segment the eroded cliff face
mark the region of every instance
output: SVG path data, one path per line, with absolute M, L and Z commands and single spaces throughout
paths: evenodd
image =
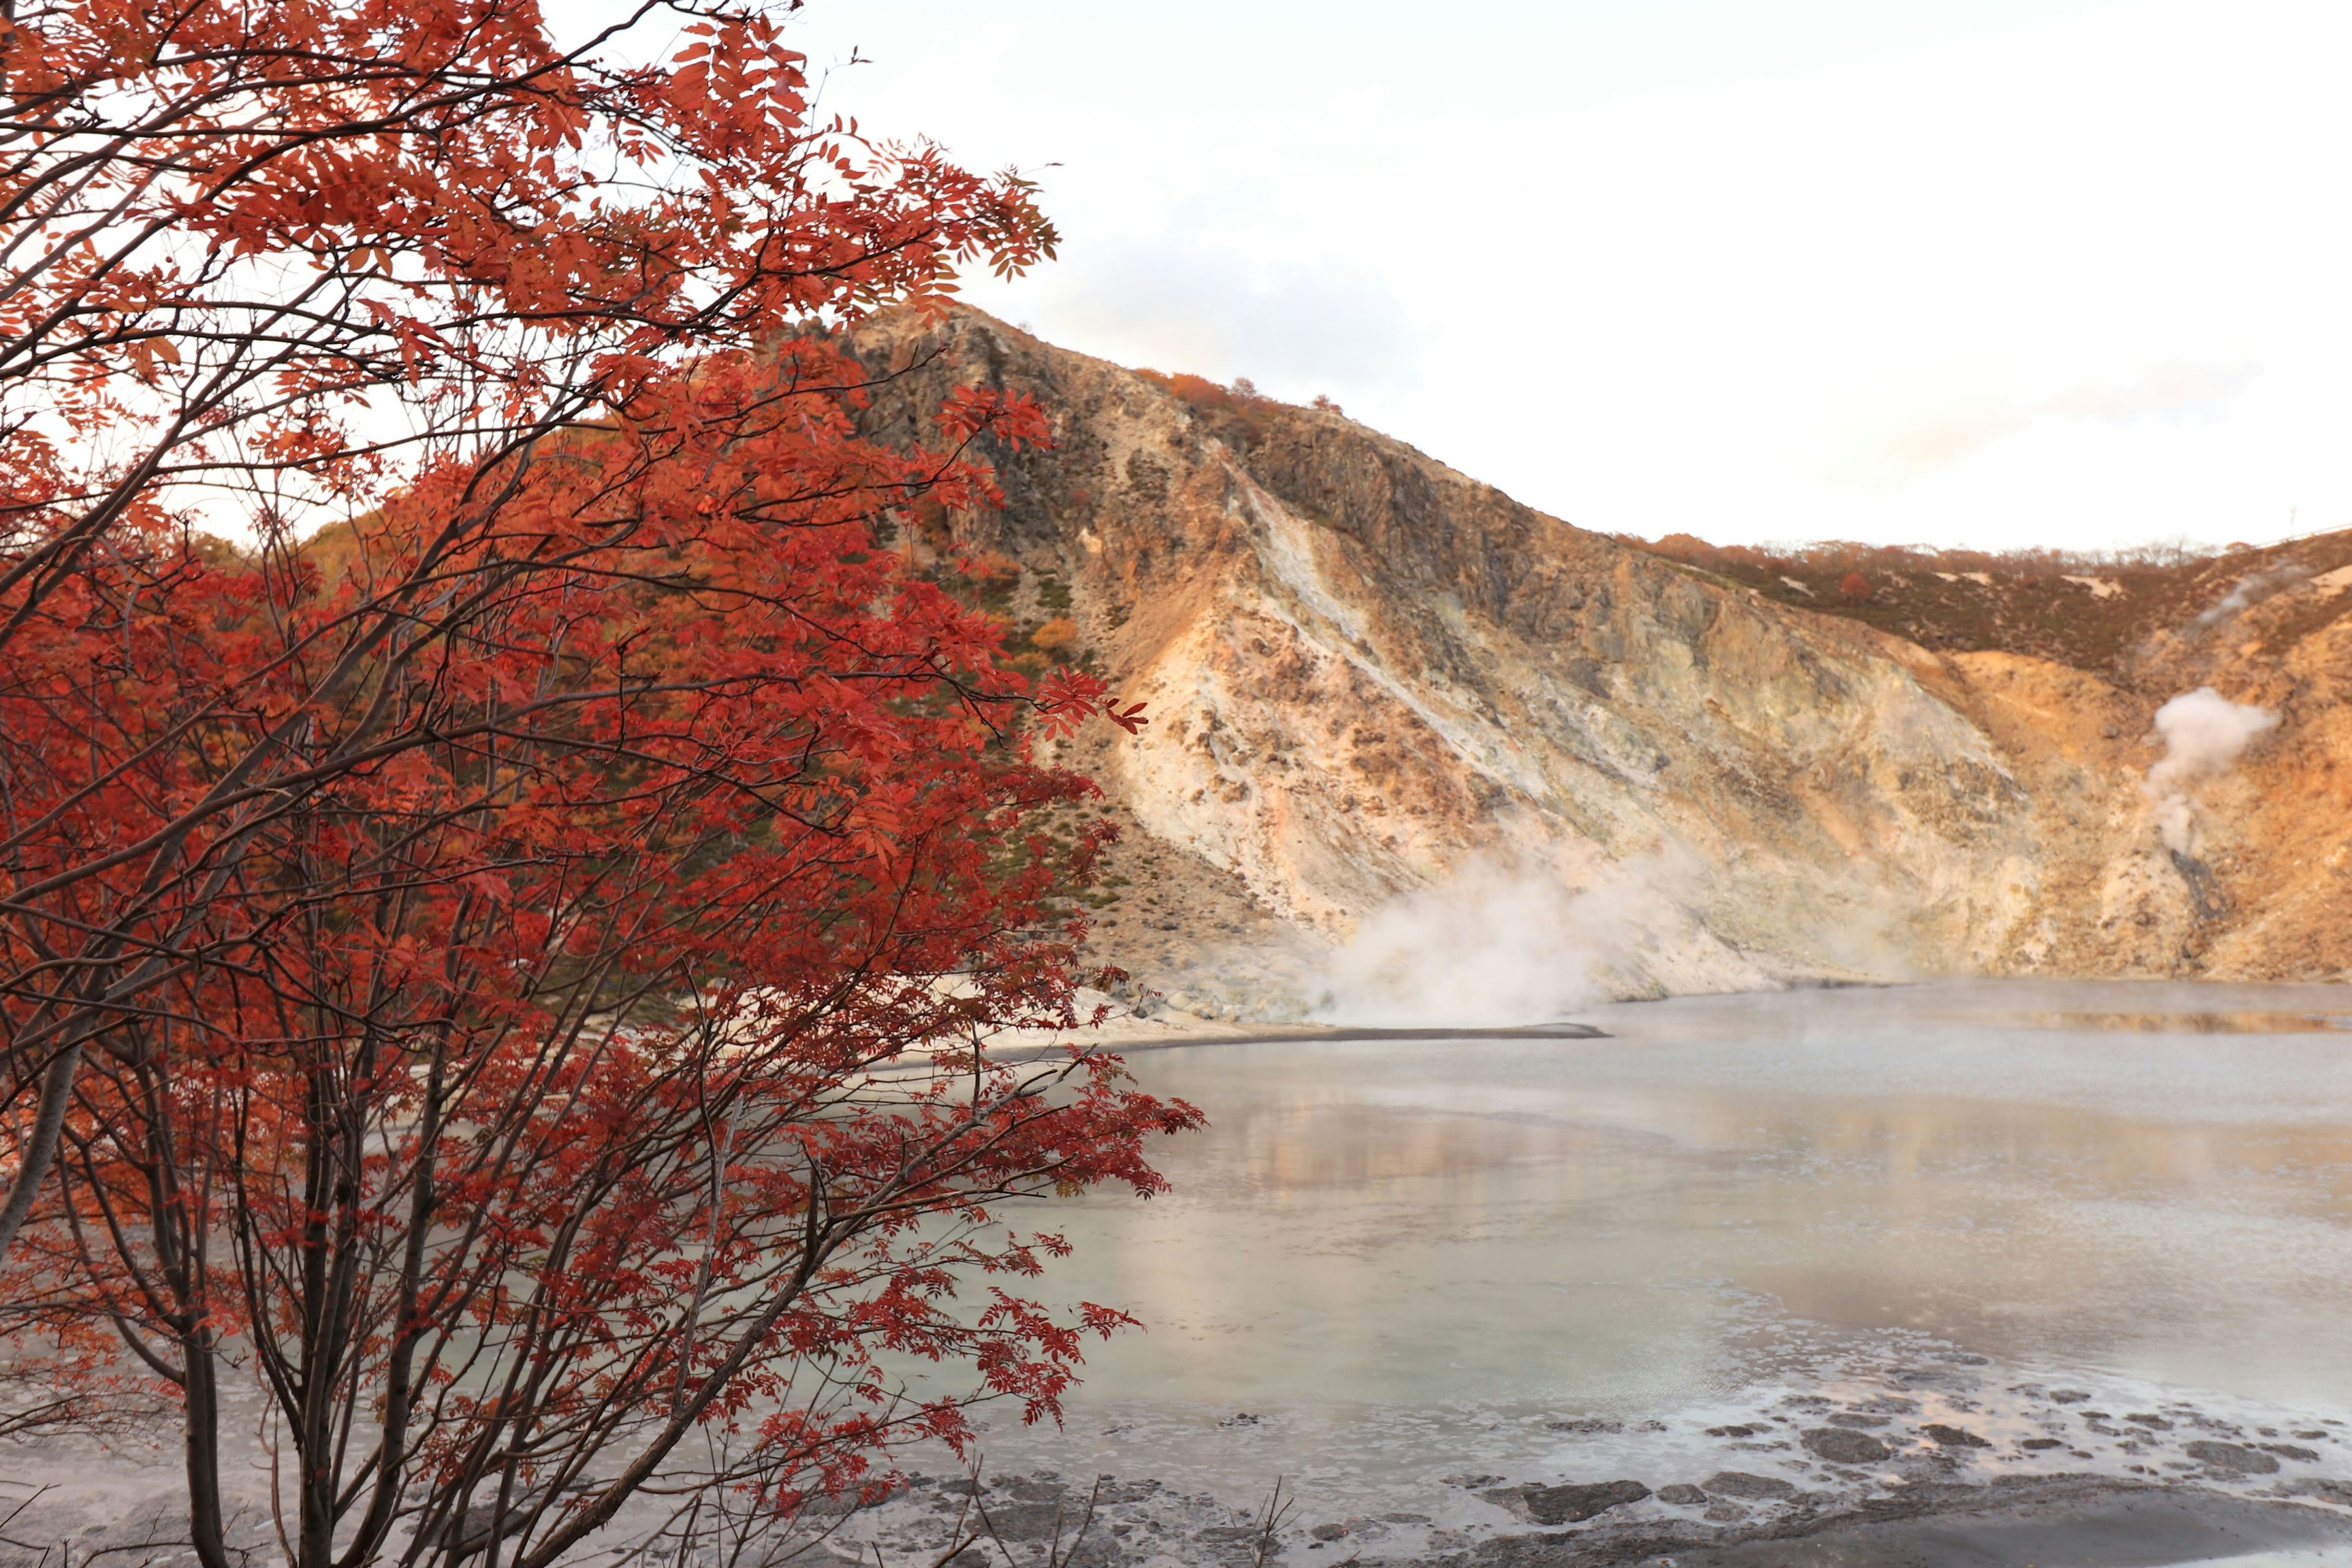
M 911 437 L 954 384 L 1005 385 L 1037 397 L 1054 421 L 1053 448 L 996 457 L 1010 504 L 1002 513 L 943 520 L 963 541 L 1020 563 L 1013 617 L 1061 616 L 1124 699 L 1147 702 L 1152 722 L 1138 741 L 1089 738 L 1071 759 L 1097 773 L 1132 827 L 1097 923 L 1104 956 L 1214 1010 L 1291 1013 L 1312 1002 L 1316 954 L 1397 896 L 1464 875 L 1540 879 L 1582 895 L 1580 944 L 1601 984 L 1618 995 L 1742 988 L 1802 979 L 2013 971 L 2332 975 L 2351 965 L 2352 726 L 2343 701 L 2352 628 L 2316 573 L 2233 617 L 2228 646 L 2200 633 L 2151 647 L 2136 685 L 1998 650 L 1938 655 L 1852 619 L 1807 611 L 1537 512 L 1334 412 L 1195 396 L 960 310 L 937 323 L 890 316 L 862 328 L 855 346 L 885 380 L 870 418 L 878 433 Z M 2168 681 L 2278 707 L 2285 724 L 2241 770 L 2207 785 L 2191 852 L 2174 855 L 2158 838 L 2145 790 L 2149 715 Z

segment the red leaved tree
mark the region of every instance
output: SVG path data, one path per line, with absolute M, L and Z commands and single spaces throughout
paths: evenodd
M 45 1075 L 28 1160 L 0 1207 L 0 1247 L 22 1218 L 81 1052 L 189 956 L 185 942 L 251 823 L 348 767 L 415 741 L 367 700 L 383 670 L 424 656 L 452 626 L 532 586 L 551 545 L 503 528 L 506 496 L 552 435 L 658 418 L 659 390 L 699 353 L 773 341 L 811 321 L 944 289 L 962 261 L 1019 269 L 1054 241 L 1020 181 L 975 179 L 929 149 L 889 149 L 810 120 L 800 63 L 756 6 L 688 2 L 638 12 L 688 22 L 688 47 L 667 68 L 613 67 L 614 35 L 560 52 L 530 0 L 350 0 L 256 6 L 215 1 L 64 0 L 12 7 L 1 36 L 7 99 L 0 130 L 0 667 L 6 679 L 5 834 L 8 1068 Z M 109 629 L 128 605 L 176 603 L 197 563 L 187 530 L 256 539 L 268 571 L 289 572 L 289 541 L 322 519 L 362 514 L 394 486 L 425 471 L 467 474 L 450 513 L 338 619 L 230 657 L 171 721 L 173 742 L 201 743 L 219 776 L 197 795 L 94 801 L 135 752 L 103 731 L 114 695 L 73 675 L 110 655 Z M 95 711 L 100 743 L 61 780 L 37 747 L 43 721 L 72 726 Z
M 1080 1050 L 1023 1070 L 985 1047 L 1004 1024 L 1073 1023 L 1071 947 L 1047 900 L 1075 873 L 1024 820 L 1089 786 L 1027 763 L 1020 720 L 1066 725 L 1102 707 L 1100 687 L 1068 675 L 1033 693 L 999 665 L 993 630 L 882 548 L 893 508 L 991 500 L 970 441 L 1036 437 L 1035 410 L 975 393 L 945 410 L 940 452 L 887 453 L 856 438 L 856 367 L 804 334 L 807 322 L 944 289 L 960 261 L 1019 268 L 1051 244 L 1023 188 L 808 122 L 798 61 L 756 12 L 698 6 L 685 56 L 662 68 L 604 69 L 598 43 L 566 57 L 515 1 L 160 8 L 89 1 L 17 14 L 7 47 L 0 386 L 11 435 L 0 479 L 0 823 L 8 879 L 0 957 L 10 1173 L 5 1310 L 80 1346 L 100 1328 L 181 1401 L 196 1552 L 224 1563 L 223 1383 L 247 1367 L 262 1386 L 292 1561 L 552 1560 L 607 1524 L 647 1482 L 754 1488 L 770 1506 L 849 1483 L 896 1437 L 961 1433 L 959 1404 L 896 1402 L 875 1361 L 884 1352 L 973 1363 L 983 1388 L 1050 1414 L 1098 1309 L 1064 1322 L 1000 1285 L 967 1309 L 954 1284 L 974 1269 L 1018 1279 L 1059 1243 L 1005 1232 L 998 1200 L 1115 1180 L 1154 1190 L 1140 1140 L 1198 1120 L 1128 1089 L 1114 1059 Z

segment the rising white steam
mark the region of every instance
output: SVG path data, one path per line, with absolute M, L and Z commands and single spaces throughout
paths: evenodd
M 2297 563 L 2289 563 L 2277 567 L 2253 573 L 2241 578 L 2224 597 L 2198 616 L 2197 624 L 2200 626 L 2209 626 L 2227 619 L 2254 604 L 2269 597 L 2309 574 L 2308 568 Z
M 2195 825 L 2195 807 L 2190 791 L 2198 782 L 2228 772 L 2254 741 L 2279 723 L 2278 714 L 2258 706 L 2232 702 L 2207 686 L 2172 698 L 2156 711 L 2153 725 L 2166 745 L 2166 755 L 2151 767 L 2144 786 L 2155 807 L 2156 819 L 2166 846 L 2177 853 L 2189 853 Z
M 1612 945 L 1608 928 L 1622 918 L 1622 899 L 1606 892 L 1573 893 L 1554 875 L 1509 872 L 1475 863 L 1440 887 L 1407 894 L 1364 918 L 1351 942 L 1329 956 L 1313 1015 L 1322 1021 L 1363 1026 L 1510 1026 L 1548 1021 L 1609 997 L 1597 974 Z

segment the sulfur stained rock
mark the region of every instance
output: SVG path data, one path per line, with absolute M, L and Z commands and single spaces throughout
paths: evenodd
M 882 376 L 866 425 L 885 439 L 928 439 L 932 411 L 956 384 L 1005 386 L 1036 397 L 1055 424 L 1053 447 L 992 453 L 1007 506 L 940 521 L 951 542 L 909 524 L 908 552 L 933 564 L 952 546 L 997 552 L 1024 568 L 1015 620 L 1075 626 L 1069 644 L 1152 719 L 1134 741 L 1091 732 L 1048 750 L 1101 780 L 1126 836 L 1104 862 L 1129 888 L 1097 911 L 1096 952 L 1194 1010 L 1226 1017 L 1298 1016 L 1317 953 L 1388 900 L 1492 862 L 1592 897 L 1596 986 L 1620 997 L 1956 970 L 2322 978 L 2351 970 L 2352 593 L 2331 587 L 2334 556 L 2211 628 L 2193 604 L 2095 668 L 2059 663 L 2045 642 L 1926 647 L 1848 616 L 1797 605 L 1544 514 L 1336 413 L 1171 384 L 1049 346 L 961 307 L 934 321 L 888 313 L 857 328 L 849 345 Z M 2200 683 L 2278 709 L 2284 721 L 2234 773 L 2200 785 L 2193 853 L 2168 852 L 2141 785 L 2157 752 L 2143 742 L 2155 705 Z

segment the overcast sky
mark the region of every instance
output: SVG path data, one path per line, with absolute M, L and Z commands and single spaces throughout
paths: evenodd
M 1356 416 L 1579 525 L 1649 535 L 2102 547 L 2182 536 L 2214 543 L 2352 526 L 2352 5 L 2262 0 L 1460 0 L 1407 5 L 1370 0 L 811 0 L 798 29 L 815 67 L 867 56 L 829 78 L 824 100 L 881 132 L 931 135 L 971 164 L 1032 172 L 1066 239 L 1061 261 L 1007 289 L 975 283 L 969 299 L 1057 342 L 1121 362 L 1255 382 L 1286 400 L 1329 394 Z

